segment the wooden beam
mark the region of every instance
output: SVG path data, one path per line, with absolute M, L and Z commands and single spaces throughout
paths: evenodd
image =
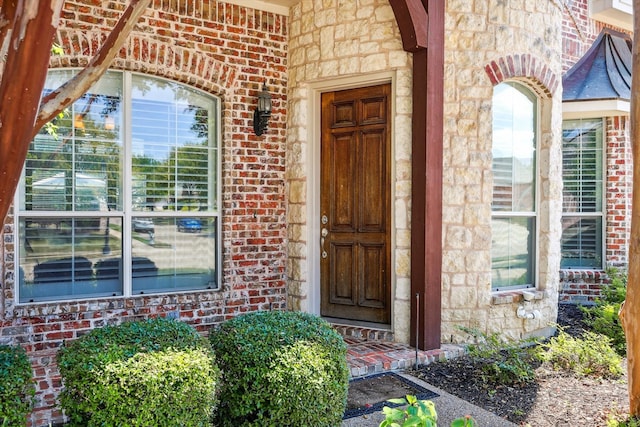
M 405 50 L 413 52 L 413 100 L 412 123 L 412 197 L 411 222 L 411 344 L 423 350 L 439 348 L 441 343 L 442 223 L 443 121 L 444 83 L 444 0 L 390 0 L 402 36 Z M 406 43 L 415 37 L 417 43 Z M 418 6 L 423 9 L 419 12 L 415 11 Z M 419 296 L 419 305 L 415 295 Z
M 426 49 L 428 45 L 428 33 L 427 29 L 428 23 L 428 19 L 426 10 L 421 0 L 389 0 L 401 32 L 404 50 L 410 52 L 415 52 L 421 49 Z

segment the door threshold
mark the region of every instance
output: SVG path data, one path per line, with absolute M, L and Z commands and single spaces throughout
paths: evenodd
M 369 322 L 327 317 L 323 317 L 323 319 L 330 323 L 335 330 L 345 338 L 370 341 L 377 341 L 394 342 L 394 334 L 389 324 L 384 324 Z

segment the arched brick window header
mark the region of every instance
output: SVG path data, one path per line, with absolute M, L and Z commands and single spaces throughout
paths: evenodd
M 550 98 L 557 88 L 559 83 L 559 80 L 554 72 L 544 63 L 529 54 L 516 54 L 503 57 L 492 61 L 485 66 L 485 70 L 489 78 L 494 86 L 507 80 L 520 80 L 524 79 L 537 81 L 539 84 L 532 88 L 542 97 Z
M 145 35 L 133 33 L 112 63 L 110 68 L 142 72 L 146 74 L 159 76 L 175 80 L 221 96 L 236 84 L 238 70 L 231 65 L 210 55 L 204 54 L 194 49 L 189 49 L 149 38 Z M 50 68 L 67 67 L 82 67 L 87 65 L 104 41 L 108 34 L 97 31 L 87 31 L 67 29 L 59 29 L 57 36 L 57 42 L 65 48 L 65 54 L 61 56 L 52 55 L 50 62 Z

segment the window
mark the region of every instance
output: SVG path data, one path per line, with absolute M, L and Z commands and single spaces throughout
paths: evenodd
M 494 87 L 493 104 L 493 131 L 492 154 L 493 186 L 492 215 L 492 289 L 497 290 L 511 289 L 515 287 L 533 287 L 535 278 L 534 270 L 536 247 L 536 155 L 537 129 L 537 100 L 533 93 L 523 85 L 516 83 L 503 83 Z
M 19 269 L 19 302 L 26 302 L 142 294 L 217 288 L 220 282 L 220 171 L 218 126 L 219 120 L 218 101 L 209 95 L 169 81 L 127 72 L 109 71 L 81 98 L 50 124 L 51 131 L 41 130 L 30 146 L 16 201 Z M 73 70 L 56 70 L 49 73 L 44 93 L 57 87 L 73 75 Z
M 562 223 L 563 231 L 561 243 L 562 258 L 561 259 L 561 268 L 603 268 L 603 204 L 604 200 L 603 129 L 602 119 L 564 121 L 563 126 L 563 212 Z

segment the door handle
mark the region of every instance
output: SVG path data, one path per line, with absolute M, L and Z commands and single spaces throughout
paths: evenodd
M 325 239 L 328 234 L 328 229 L 323 227 L 321 230 L 321 237 L 320 241 L 321 251 L 321 257 L 324 258 L 322 259 L 327 258 L 328 255 L 324 247 Z

